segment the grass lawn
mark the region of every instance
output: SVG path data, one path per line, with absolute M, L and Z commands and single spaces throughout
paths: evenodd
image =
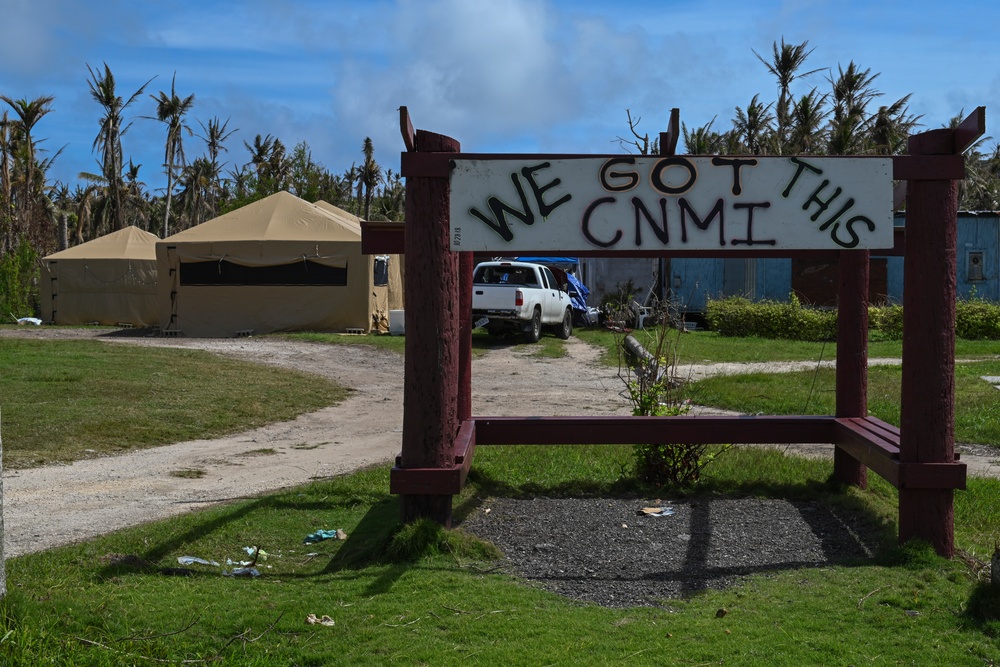
M 758 338 L 738 338 L 721 336 L 711 331 L 697 331 L 681 333 L 673 329 L 669 334 L 671 349 L 677 353 L 679 365 L 732 362 L 803 361 L 832 360 L 836 358 L 836 343 L 781 340 Z M 1000 360 L 1000 341 L 957 339 L 956 344 L 956 359 L 973 360 Z M 616 334 L 606 329 L 596 327 L 575 330 L 574 335 L 587 342 L 605 350 L 604 361 L 610 365 L 617 365 L 616 338 L 622 338 L 623 334 Z M 878 341 L 869 343 L 868 358 L 902 358 L 902 341 Z M 656 328 L 632 332 L 634 336 L 649 349 L 656 334 Z
M 832 506 L 860 506 L 886 533 L 875 558 L 844 565 L 790 569 L 756 575 L 728 590 L 663 601 L 660 607 L 610 609 L 568 600 L 524 584 L 497 568 L 496 549 L 458 530 L 449 532 L 421 523 L 399 529 L 397 500 L 388 494 L 388 468 L 379 467 L 256 499 L 241 501 L 130 529 L 83 543 L 10 560 L 7 564 L 8 597 L 0 604 L 0 666 L 204 664 L 253 666 L 322 665 L 991 665 L 1000 662 L 1000 593 L 990 588 L 984 564 L 1000 537 L 1000 480 L 974 479 L 955 495 L 956 545 L 963 557 L 947 562 L 922 545 L 894 546 L 897 491 L 872 474 L 869 490 L 835 488 L 829 481 L 830 462 L 784 456 L 773 450 L 734 447 L 709 466 L 693 496 L 807 498 Z M 173 404 L 155 409 L 199 412 L 211 400 L 202 363 L 235 364 L 225 390 L 275 377 L 273 369 L 254 379 L 244 364 L 184 353 L 145 366 L 124 346 L 22 348 L 2 340 L 4 427 L 8 427 L 10 392 L 32 388 L 28 398 L 56 396 L 70 404 L 86 388 L 81 375 L 103 372 L 110 387 L 129 375 L 142 380 L 130 389 L 88 393 L 116 404 L 143 382 L 159 387 L 165 363 L 180 378 Z M 492 495 L 661 495 L 632 480 L 630 447 L 480 447 L 466 489 L 455 501 L 455 515 L 462 518 Z M 248 559 L 245 547 L 260 547 L 269 557 L 256 563 L 263 576 L 248 579 L 221 576 L 227 559 Z M 790 409 L 815 400 L 819 412 L 826 392 L 811 371 L 796 380 L 808 392 L 788 401 Z M 133 412 L 109 412 L 109 433 L 158 403 L 152 390 Z M 165 576 L 161 568 L 178 568 L 182 555 L 218 561 L 221 565 L 189 565 L 192 576 Z M 303 539 L 318 529 L 343 529 L 349 538 L 304 545 Z M 783 342 L 753 351 L 779 359 L 799 353 Z M 973 375 L 997 362 L 985 351 L 963 353 L 983 360 L 967 365 Z M 334 625 L 307 624 L 308 615 L 329 616 Z M 781 406 L 761 399 L 760 411 L 779 414 Z M 54 408 L 36 411 L 41 425 L 58 413 Z M 976 397 L 959 377 L 960 400 Z M 743 398 L 759 390 L 746 385 Z
M 448 535 L 422 524 L 397 533 L 397 502 L 387 494 L 388 470 L 382 467 L 249 501 L 240 502 L 125 531 L 82 544 L 14 559 L 8 565 L 9 594 L 0 614 L 0 664 L 11 666 L 161 664 L 276 665 L 510 665 L 990 665 L 1000 656 L 1000 597 L 964 561 L 944 561 L 918 545 L 900 549 L 888 545 L 871 561 L 760 574 L 731 589 L 662 602 L 661 607 L 612 609 L 571 601 L 524 584 L 496 569 L 491 549 L 457 530 Z M 501 490 L 515 494 L 627 493 L 640 491 L 621 474 L 629 448 L 504 448 L 480 448 L 469 487 L 456 502 L 457 515 L 474 510 L 481 498 Z M 831 504 L 860 502 L 892 529 L 895 490 L 875 480 L 869 491 L 831 489 L 827 464 L 759 450 L 733 450 L 708 469 L 704 495 L 805 497 Z M 980 557 L 1000 532 L 1000 482 L 974 479 L 968 491 L 957 494 L 957 543 Z M 259 579 L 221 577 L 226 558 L 245 559 L 247 545 L 267 551 Z M 193 576 L 163 576 L 156 568 L 177 566 L 181 555 L 220 561 L 221 566 L 191 566 Z M 348 540 L 303 544 L 304 537 L 320 528 L 346 530 Z M 307 624 L 308 614 L 331 617 L 333 626 Z
M 5 440 L 4 467 L 15 468 L 63 462 L 192 439 L 216 437 L 287 419 L 341 401 L 349 391 L 314 376 L 228 359 L 202 351 L 109 344 L 91 340 L 35 340 L 0 338 L 0 393 L 3 434 Z

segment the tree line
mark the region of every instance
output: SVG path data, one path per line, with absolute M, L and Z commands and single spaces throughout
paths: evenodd
M 765 56 L 753 50 L 757 59 L 776 82 L 776 99 L 765 103 L 758 92 L 744 107 L 736 106 L 728 129 L 715 129 L 716 117 L 700 126 L 681 128 L 686 153 L 692 155 L 897 155 L 906 153 L 908 135 L 920 131 L 922 117 L 911 114 L 908 107 L 911 94 L 885 104 L 875 82 L 880 75 L 851 61 L 846 67 L 807 69 L 806 63 L 812 53 L 807 41 L 794 45 L 783 40 L 773 43 L 771 52 Z M 991 137 L 983 137 L 965 153 L 966 179 L 960 185 L 960 210 L 1000 210 L 1000 142 L 989 152 L 984 147 Z M 639 119 L 626 109 L 630 136 L 616 139 L 623 148 L 649 154 L 659 153 L 659 140 L 639 131 Z M 952 129 L 965 118 L 963 110 L 948 122 Z M 806 82 L 825 72 L 823 85 L 811 85 Z
M 4 316 L 35 310 L 38 258 L 133 225 L 165 237 L 284 189 L 312 203 L 322 199 L 368 220 L 401 220 L 404 201 L 402 177 L 377 163 L 371 138 L 363 139 L 358 162 L 342 172 L 332 172 L 314 159 L 305 140 L 290 149 L 277 136 L 257 134 L 252 142 L 242 142 L 249 159 L 229 167 L 223 156 L 229 151 L 228 141 L 236 130 L 220 117 L 190 123 L 196 96 L 178 93 L 175 74 L 168 91 L 146 93 L 153 78 L 126 96 L 121 91 L 109 65 L 97 68 L 87 65 L 87 87 L 95 105 L 96 131 L 92 149 L 97 159 L 98 171 L 80 173 L 76 185 L 51 180 L 48 173 L 63 149 L 49 155 L 40 146 L 45 139 L 38 136 L 39 122 L 53 110 L 54 97 L 18 98 L 0 93 L 0 100 L 7 106 L 0 115 L 0 305 Z M 164 131 L 163 171 L 168 181 L 163 193 L 152 193 L 141 179 L 140 168 L 124 151 L 125 137 L 135 121 L 161 123 Z M 132 115 L 132 108 L 145 94 L 154 101 L 154 116 Z M 188 161 L 193 141 L 201 154 Z

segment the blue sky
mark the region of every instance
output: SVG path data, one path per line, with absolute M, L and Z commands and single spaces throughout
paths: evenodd
M 195 105 L 186 120 L 197 135 L 211 118 L 229 119 L 228 169 L 250 159 L 243 142 L 269 133 L 290 147 L 305 140 L 316 161 L 338 174 L 360 160 L 363 138 L 371 136 L 382 167 L 399 168 L 398 107 L 406 104 L 416 127 L 455 137 L 466 152 L 608 153 L 621 151 L 616 137 L 628 134 L 625 109 L 642 118 L 639 129 L 653 135 L 664 129 L 672 106 L 690 128 L 717 118 L 715 129 L 728 129 L 736 105 L 744 108 L 756 92 L 767 102 L 776 99 L 776 84 L 752 51 L 768 56 L 774 41 L 810 42 L 809 69 L 846 67 L 850 60 L 881 75 L 875 82 L 887 104 L 911 92 L 910 112 L 923 115 L 924 128 L 939 128 L 960 111 L 986 105 L 988 135 L 993 109 L 1000 109 L 999 3 L 994 0 L 959 1 L 819 0 L 643 0 L 628 2 L 549 0 L 371 0 L 161 1 L 5 0 L 0 27 L 0 93 L 16 99 L 54 95 L 53 111 L 34 128 L 51 154 L 62 148 L 49 176 L 75 185 L 79 171 L 99 171 L 92 148 L 102 110 L 89 96 L 87 67 L 110 66 L 124 98 L 155 77 L 127 113 L 134 122 L 123 139 L 125 155 L 142 164 L 140 175 L 149 188 L 162 188 L 164 125 L 141 117 L 156 115 L 152 95 L 169 90 L 174 74 L 179 95 L 195 94 Z M 828 89 L 826 70 L 797 83 L 792 92 Z M 184 137 L 188 160 L 204 153 L 204 143 L 196 136 Z

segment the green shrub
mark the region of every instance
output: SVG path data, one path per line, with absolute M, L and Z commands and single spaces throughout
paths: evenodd
M 903 310 L 901 305 L 884 305 L 882 306 L 869 306 L 868 310 L 869 320 L 869 336 L 882 340 L 901 340 L 903 327 Z
M 742 297 L 732 297 L 721 300 L 710 299 L 706 309 L 706 321 L 709 327 L 724 336 L 751 337 L 815 341 L 830 341 L 836 338 L 836 311 L 803 307 L 794 292 L 786 303 L 769 300 L 754 302 Z
M 39 271 L 37 261 L 38 255 L 29 242 L 22 240 L 16 249 L 0 258 L 0 313 L 3 319 L 31 316 L 37 314 L 39 305 L 38 290 Z
M 833 341 L 837 334 L 837 314 L 835 310 L 815 309 L 802 306 L 793 293 L 787 303 L 766 300 L 754 302 L 742 297 L 734 297 L 718 300 L 709 300 L 706 311 L 706 321 L 709 328 L 724 336 L 739 337 L 754 337 L 811 341 Z M 959 300 L 956 305 L 956 337 L 968 340 L 1000 340 L 1000 304 L 973 296 L 968 299 Z M 901 340 L 903 331 L 903 308 L 900 304 L 868 307 L 870 338 L 874 340 Z
M 961 338 L 969 340 L 983 339 L 994 340 L 1000 340 L 1000 304 L 983 300 L 974 294 L 967 300 L 959 300 L 956 305 L 956 335 Z

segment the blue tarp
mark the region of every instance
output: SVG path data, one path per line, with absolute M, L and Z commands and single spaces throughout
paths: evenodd
M 574 270 L 578 264 L 578 258 L 574 257 L 517 257 L 516 260 L 525 262 L 541 264 L 551 267 L 555 266 L 566 271 Z
M 569 287 L 568 291 L 574 310 L 583 317 L 585 321 L 589 322 L 590 318 L 588 310 L 587 301 L 590 291 L 572 272 L 577 266 L 579 260 L 575 257 L 517 257 L 515 260 L 545 265 L 554 268 L 561 269 L 565 274 Z
M 590 293 L 588 288 L 571 273 L 566 273 L 569 284 L 569 289 L 568 293 L 573 304 L 574 309 L 586 313 L 587 309 L 587 305 L 586 300 Z

